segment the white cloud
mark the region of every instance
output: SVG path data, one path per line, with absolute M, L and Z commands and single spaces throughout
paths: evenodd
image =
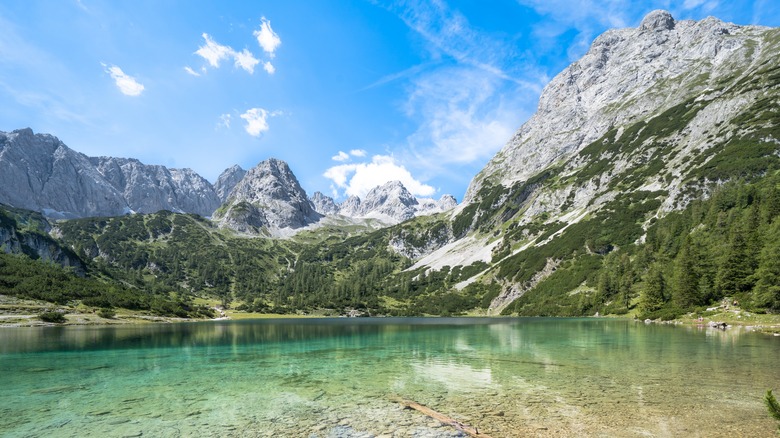
M 397 13 L 407 26 L 423 39 L 427 57 L 422 64 L 425 68 L 410 68 L 399 74 L 380 79 L 373 87 L 398 78 L 408 83 L 409 96 L 402 109 L 417 127 L 394 152 L 407 166 L 424 179 L 445 176 L 454 180 L 463 179 L 463 175 L 472 175 L 511 138 L 512 134 L 533 111 L 547 76 L 528 60 L 526 54 L 518 52 L 518 45 L 515 41 L 481 31 L 471 25 L 463 14 L 451 8 L 444 2 L 411 2 L 389 6 L 390 10 Z
M 482 165 L 506 143 L 521 124 L 531 113 L 529 102 L 533 102 L 541 89 L 541 83 L 535 88 L 529 85 L 517 85 L 485 72 L 478 68 L 467 66 L 455 66 L 416 78 L 413 82 L 413 91 L 405 107 L 408 118 L 418 121 L 418 128 L 407 139 L 407 162 L 414 163 L 415 168 L 424 169 L 426 178 L 433 174 L 451 173 L 460 166 Z M 440 90 L 449 90 L 445 94 Z
M 145 87 L 134 78 L 124 73 L 121 68 L 115 65 L 109 66 L 103 63 L 101 63 L 105 70 L 114 80 L 116 85 L 123 94 L 130 96 L 138 96 L 144 91 Z
M 246 49 L 240 52 L 232 52 L 235 60 L 235 66 L 243 69 L 249 73 L 253 75 L 255 65 L 257 65 L 260 61 L 253 56 L 251 52 Z
M 247 49 L 243 49 L 240 53 L 229 46 L 218 44 L 210 35 L 203 33 L 202 36 L 206 43 L 198 49 L 195 53 L 205 59 L 209 65 L 215 68 L 219 68 L 221 61 L 231 59 L 233 59 L 235 67 L 241 68 L 251 74 L 253 74 L 255 66 L 261 62 Z M 198 75 L 190 67 L 185 67 L 188 73 Z
M 349 159 L 349 154 L 346 153 L 342 151 L 339 151 L 338 154 L 332 157 L 332 160 L 340 162 L 343 162 Z
M 193 76 L 199 77 L 201 74 L 195 71 L 190 67 L 189 66 L 185 66 L 184 69 L 187 73 Z
M 397 163 L 392 156 L 380 155 L 374 155 L 371 162 L 366 163 L 344 164 L 331 167 L 322 175 L 334 182 L 335 187 L 343 190 L 344 194 L 348 196 L 354 195 L 363 198 L 372 189 L 387 182 L 398 180 L 415 196 L 432 196 L 436 190 L 432 187 L 419 181 L 402 165 Z
M 213 67 L 218 68 L 221 61 L 230 58 L 234 52 L 234 50 L 228 46 L 221 45 L 212 39 L 210 35 L 203 33 L 202 36 L 207 44 L 200 46 L 195 53 L 205 59 Z
M 367 151 L 360 149 L 352 149 L 354 150 L 350 150 L 349 154 L 356 157 L 364 157 L 367 155 Z
M 274 74 L 275 70 L 275 68 L 270 61 L 268 61 L 263 64 L 263 66 L 264 70 L 269 74 Z
M 230 128 L 232 118 L 231 114 L 227 113 L 219 116 L 219 120 L 217 124 L 217 128 Z
M 248 134 L 255 137 L 259 137 L 264 132 L 270 130 L 267 121 L 268 116 L 273 114 L 269 114 L 267 110 L 260 108 L 251 108 L 239 116 L 246 121 L 245 129 Z
M 281 40 L 277 34 L 272 30 L 270 20 L 267 20 L 264 16 L 261 19 L 261 25 L 260 29 L 253 32 L 253 35 L 257 38 L 258 44 L 266 51 L 272 59 L 275 55 L 275 51 L 281 43 Z

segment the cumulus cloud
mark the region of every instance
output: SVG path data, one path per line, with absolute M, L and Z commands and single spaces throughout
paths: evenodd
M 201 76 L 200 73 L 199 73 L 195 71 L 190 67 L 189 66 L 185 66 L 184 69 L 190 75 L 198 77 Z
M 281 40 L 277 34 L 272 30 L 270 21 L 263 16 L 261 19 L 261 28 L 253 32 L 253 34 L 257 39 L 258 43 L 263 49 L 273 59 L 275 55 L 275 51 L 281 43 Z
M 209 65 L 215 68 L 219 68 L 220 64 L 223 60 L 233 59 L 235 66 L 244 70 L 253 75 L 255 66 L 260 62 L 248 49 L 243 49 L 240 53 L 229 46 L 218 44 L 210 35 L 203 33 L 202 36 L 205 40 L 205 44 L 201 46 L 195 53 L 205 59 Z M 193 71 L 190 68 L 188 72 Z
M 323 176 L 333 181 L 334 187 L 342 190 L 345 195 L 350 196 L 355 195 L 363 199 L 371 189 L 388 182 L 398 180 L 413 194 L 417 196 L 432 196 L 435 192 L 434 188 L 417 180 L 404 166 L 396 162 L 392 156 L 382 155 L 374 155 L 371 162 L 338 165 L 327 169 Z
M 102 65 L 107 73 L 114 79 L 116 85 L 123 94 L 130 96 L 139 96 L 144 91 L 145 87 L 134 78 L 124 73 L 121 68 L 115 65 L 109 66 L 103 63 L 100 65 Z
M 367 151 L 360 149 L 352 149 L 354 150 L 350 150 L 349 154 L 356 157 L 364 157 L 367 155 Z
M 260 61 L 253 56 L 251 52 L 246 49 L 240 52 L 234 52 L 233 54 L 235 62 L 235 66 L 243 69 L 251 74 L 254 72 L 254 68 Z
M 274 74 L 275 70 L 275 68 L 270 61 L 268 61 L 263 64 L 263 66 L 264 70 L 269 74 Z
M 213 40 L 211 36 L 204 32 L 202 35 L 206 43 L 198 49 L 195 53 L 203 58 L 214 68 L 218 68 L 221 61 L 230 58 L 234 50 L 228 46 L 222 45 Z
M 339 151 L 338 154 L 332 157 L 332 160 L 340 162 L 347 161 L 349 158 L 349 154 L 346 153 L 342 151 Z
M 264 132 L 268 131 L 269 127 L 267 120 L 269 114 L 267 110 L 260 108 L 251 108 L 239 116 L 246 121 L 245 129 L 248 134 L 255 137 L 259 137 Z

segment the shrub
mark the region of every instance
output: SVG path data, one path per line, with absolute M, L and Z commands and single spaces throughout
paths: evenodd
M 114 309 L 108 308 L 103 308 L 98 311 L 98 315 L 102 318 L 109 319 L 114 319 L 116 315 L 116 313 Z
M 56 323 L 60 324 L 66 322 L 67 320 L 65 317 L 64 312 L 54 310 L 50 310 L 42 313 L 37 317 L 44 322 Z

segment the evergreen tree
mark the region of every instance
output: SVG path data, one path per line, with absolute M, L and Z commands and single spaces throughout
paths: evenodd
M 699 276 L 697 262 L 697 254 L 690 237 L 686 237 L 680 251 L 675 259 L 674 264 L 673 278 L 671 286 L 671 290 L 674 303 L 681 308 L 684 309 L 702 304 L 702 297 L 699 290 Z
M 754 304 L 759 307 L 768 308 L 776 311 L 780 310 L 780 220 L 775 220 L 768 232 L 765 245 L 760 254 L 758 268 L 755 273 L 754 277 L 756 281 L 754 289 Z
M 725 249 L 725 255 L 719 267 L 716 280 L 719 297 L 735 295 L 750 289 L 751 274 L 753 273 L 752 266 L 754 257 L 749 252 L 748 244 L 743 228 L 737 224 L 733 228 L 731 239 Z
M 662 308 L 666 301 L 666 282 L 663 273 L 656 264 L 653 264 L 646 273 L 644 282 L 644 286 L 640 296 L 639 309 L 643 314 L 647 314 Z

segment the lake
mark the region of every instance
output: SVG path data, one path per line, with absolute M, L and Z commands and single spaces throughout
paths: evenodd
M 340 319 L 255 320 L 103 327 L 0 328 L 0 436 L 149 437 L 223 436 L 362 437 L 380 436 L 459 437 L 462 433 L 391 400 L 395 396 L 420 403 L 494 437 L 534 436 L 773 436 L 778 427 L 761 402 L 767 389 L 780 390 L 780 338 L 734 328 L 725 331 L 607 319 L 513 318 L 509 319 L 435 318 Z

